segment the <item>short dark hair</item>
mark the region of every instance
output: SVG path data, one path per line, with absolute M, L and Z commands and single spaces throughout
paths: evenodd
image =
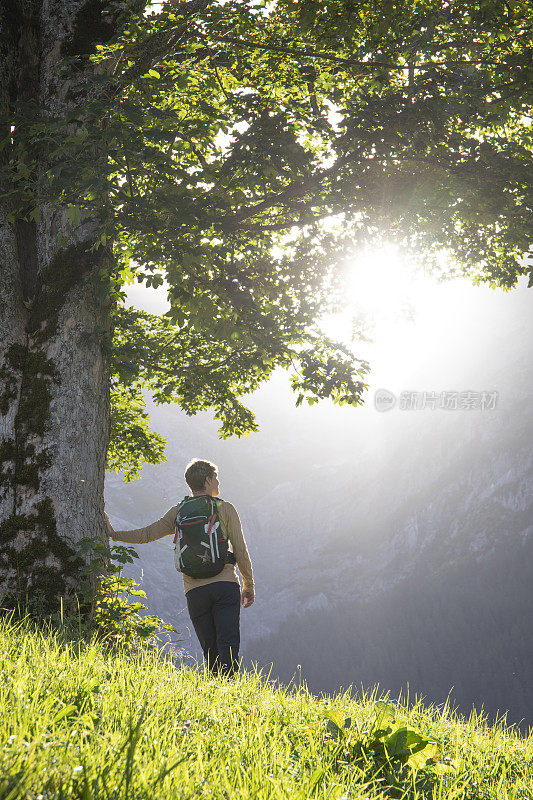
M 185 480 L 192 491 L 200 491 L 204 488 L 206 480 L 213 477 L 217 471 L 217 466 L 207 460 L 193 459 L 188 465 L 185 472 Z

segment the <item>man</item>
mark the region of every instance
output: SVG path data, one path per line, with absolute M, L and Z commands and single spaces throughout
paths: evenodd
M 238 514 L 233 505 L 229 502 L 218 500 L 217 505 L 218 517 L 223 536 L 231 543 L 235 560 L 243 580 L 242 594 L 234 563 L 226 563 L 217 575 L 207 578 L 193 578 L 183 573 L 183 581 L 189 613 L 209 668 L 213 674 L 224 674 L 232 677 L 238 669 L 238 657 L 240 642 L 239 620 L 241 602 L 245 609 L 251 606 L 255 599 L 252 567 Z M 113 540 L 134 544 L 147 543 L 174 533 L 179 505 L 174 505 L 161 519 L 143 528 L 127 531 L 114 531 L 108 518 L 109 535 Z M 208 461 L 195 459 L 186 468 L 185 479 L 194 497 L 206 496 L 217 498 L 220 490 L 217 467 Z

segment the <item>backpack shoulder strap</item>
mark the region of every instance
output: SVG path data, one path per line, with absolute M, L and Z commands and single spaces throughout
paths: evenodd
M 180 513 L 183 507 L 189 502 L 195 498 L 190 496 L 185 496 L 185 498 L 178 504 L 176 516 L 174 524 L 174 535 L 173 542 L 175 545 L 178 539 L 180 523 Z
M 229 538 L 223 524 L 222 525 L 222 520 L 220 517 L 220 509 L 221 505 L 225 502 L 222 498 L 218 497 L 213 497 L 214 502 L 215 500 L 217 513 L 219 519 L 220 529 L 222 532 L 224 538 L 229 544 Z
M 183 500 L 178 504 L 178 512 L 179 514 L 180 510 L 190 502 L 195 500 L 196 498 L 193 496 L 185 496 Z

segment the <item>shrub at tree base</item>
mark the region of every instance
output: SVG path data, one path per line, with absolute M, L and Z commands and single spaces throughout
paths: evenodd
M 132 563 L 138 555 L 134 548 L 119 546 L 110 547 L 96 537 L 84 537 L 80 542 L 73 557 L 77 560 L 81 559 L 84 565 L 80 570 L 83 576 L 80 586 L 80 599 L 86 612 L 83 619 L 83 627 L 86 634 L 94 633 L 101 639 L 111 645 L 127 647 L 134 647 L 142 643 L 153 644 L 157 641 L 156 634 L 164 630 L 176 632 L 172 625 L 164 622 L 156 616 L 138 613 L 147 610 L 147 606 L 140 601 L 132 602 L 131 598 L 146 597 L 146 593 L 133 578 L 127 578 L 122 574 L 125 563 Z

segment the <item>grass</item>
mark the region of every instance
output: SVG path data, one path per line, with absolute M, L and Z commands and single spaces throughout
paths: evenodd
M 533 737 L 522 738 L 502 721 L 491 728 L 476 712 L 467 720 L 459 718 L 450 707 L 424 707 L 418 700 L 410 704 L 394 703 L 394 725 L 415 729 L 434 743 L 434 766 L 418 770 L 382 759 L 367 745 L 385 707 L 391 713 L 392 704 L 380 705 L 376 691 L 355 699 L 350 689 L 330 697 L 316 698 L 304 686 L 287 688 L 249 671 L 233 679 L 211 677 L 202 670 L 176 666 L 152 652 L 111 652 L 96 641 L 69 640 L 59 632 L 39 630 L 26 621 L 15 623 L 0 619 L 0 800 L 61 800 L 69 798 L 109 800 L 180 798 L 302 798 L 466 798 L 533 799 Z M 324 717 L 325 709 L 351 720 L 351 726 L 343 730 Z

